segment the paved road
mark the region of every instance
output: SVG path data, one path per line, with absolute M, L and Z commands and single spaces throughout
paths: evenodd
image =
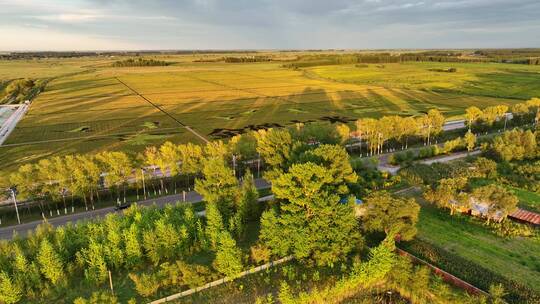
M 458 120 L 454 121 L 450 121 L 446 122 L 443 126 L 443 130 L 446 131 L 454 130 L 458 129 L 462 129 L 466 127 L 465 122 L 465 120 Z
M 100 209 L 51 218 L 47 219 L 48 223 L 49 223 L 56 227 L 64 225 L 70 222 L 74 223 L 80 221 L 102 217 L 110 213 L 115 213 L 114 206 Z M 35 229 L 40 224 L 44 222 L 42 220 L 38 220 L 18 225 L 0 228 L 0 239 L 11 239 L 15 231 L 20 236 L 25 236 L 30 231 Z M 158 198 L 138 201 L 137 204 L 144 206 L 149 206 L 155 203 L 159 207 L 163 207 L 167 204 L 183 201 L 183 194 L 175 194 L 173 195 L 163 196 Z M 202 197 L 194 191 L 186 192 L 186 197 L 185 201 L 191 203 L 202 201 Z M 263 179 L 255 179 L 255 186 L 259 189 L 267 188 L 271 185 Z
M 442 163 L 466 157 L 470 155 L 477 155 L 481 154 L 482 150 L 476 150 L 469 153 L 467 152 L 460 152 L 454 153 L 447 155 L 442 156 L 438 156 L 431 158 L 418 161 L 420 163 L 429 165 L 435 163 Z M 379 171 L 387 172 L 393 175 L 397 174 L 397 173 L 401 167 L 397 164 L 396 166 L 389 164 L 388 159 L 392 153 L 388 153 L 379 155 L 379 163 L 377 167 Z
M 26 112 L 28 108 L 28 104 L 21 104 L 15 111 L 0 127 L 0 144 L 1 146 L 4 142 L 15 128 L 15 127 L 19 121 L 24 115 Z
M 435 163 L 443 163 L 462 158 L 464 158 L 470 155 L 472 156 L 481 154 L 483 152 L 480 150 L 476 150 L 469 153 L 467 152 L 459 152 L 444 156 L 440 156 L 428 159 L 426 159 L 419 161 L 420 163 L 429 165 Z

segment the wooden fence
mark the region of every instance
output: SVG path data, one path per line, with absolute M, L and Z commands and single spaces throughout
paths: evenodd
M 155 304 L 168 302 L 199 292 L 206 289 L 220 285 L 233 280 L 247 275 L 256 273 L 274 266 L 280 264 L 287 262 L 293 259 L 292 255 L 285 257 L 278 260 L 269 262 L 263 265 L 252 268 L 240 273 L 236 277 L 232 278 L 226 277 L 206 284 L 202 286 L 183 291 L 154 301 L 150 302 L 150 304 Z

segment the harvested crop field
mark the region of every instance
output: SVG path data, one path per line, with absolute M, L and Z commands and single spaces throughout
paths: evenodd
M 172 57 L 174 64 L 168 66 L 148 67 L 113 68 L 108 60 L 84 59 L 41 63 L 53 68 L 45 74 L 50 80 L 45 90 L 34 101 L 29 111 L 0 150 L 1 170 L 14 164 L 58 154 L 97 151 L 108 149 L 139 151 L 148 145 L 159 144 L 165 141 L 203 143 L 201 139 L 183 126 L 189 126 L 196 133 L 210 140 L 223 139 L 250 130 L 291 125 L 298 122 L 321 121 L 348 123 L 362 117 L 378 117 L 384 115 L 416 115 L 437 107 L 449 117 L 458 117 L 470 105 L 485 106 L 505 103 L 511 104 L 522 100 L 511 94 L 496 96 L 481 94 L 464 93 L 459 86 L 482 71 L 482 64 L 474 70 L 458 67 L 458 73 L 468 73 L 459 77 L 450 85 L 442 85 L 442 80 L 433 79 L 433 72 L 417 73 L 425 85 L 403 81 L 402 71 L 429 70 L 434 64 L 416 63 L 385 65 L 384 76 L 394 73 L 396 78 L 392 83 L 377 81 L 378 77 L 372 70 L 378 67 L 330 66 L 296 70 L 283 68 L 281 63 L 274 62 L 233 64 L 192 62 L 181 56 Z M 46 69 L 33 62 L 35 75 Z M 342 75 L 354 75 L 354 79 L 343 79 Z M 1 75 L 7 79 L 11 75 Z M 373 79 L 367 82 L 361 79 Z

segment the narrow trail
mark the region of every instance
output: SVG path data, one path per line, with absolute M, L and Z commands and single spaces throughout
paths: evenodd
M 172 115 L 163 109 L 158 105 L 154 103 L 150 100 L 135 90 L 124 82 L 119 79 L 120 78 L 115 77 L 116 80 L 130 90 L 136 95 L 140 97 L 154 107 L 169 117 L 174 121 L 187 130 L 202 140 L 203 142 L 207 143 L 210 141 L 207 139 L 202 135 L 187 125 L 183 123 L 176 118 Z

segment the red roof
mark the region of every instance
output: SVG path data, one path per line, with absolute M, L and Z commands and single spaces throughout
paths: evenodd
M 540 225 L 540 214 L 533 212 L 521 209 L 516 209 L 518 210 L 509 215 L 509 217 L 528 222 L 536 225 Z

